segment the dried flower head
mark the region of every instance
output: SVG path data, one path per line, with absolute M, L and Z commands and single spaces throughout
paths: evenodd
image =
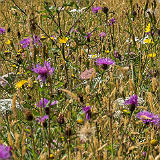
M 90 137 L 93 136 L 95 133 L 95 127 L 91 127 L 89 122 L 87 121 L 84 125 L 80 130 L 78 133 L 79 139 L 80 137 L 81 142 L 85 142 L 90 139 L 88 138 L 92 138 Z
M 85 79 L 86 80 L 91 78 L 95 72 L 95 70 L 96 69 L 92 68 L 88 70 L 85 70 L 85 71 L 81 73 L 80 77 L 81 79 Z

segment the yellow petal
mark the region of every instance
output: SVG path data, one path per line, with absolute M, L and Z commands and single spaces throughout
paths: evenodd
M 18 82 L 17 82 L 15 86 L 17 87 L 15 88 L 21 88 L 24 84 L 28 82 L 27 80 L 22 80 Z
M 8 46 L 9 45 L 11 44 L 11 41 L 9 40 L 5 42 Z
M 67 37 L 61 37 L 63 38 L 59 38 L 59 43 L 65 43 L 69 40 L 68 39 Z
M 156 53 L 152 53 L 147 55 L 149 58 L 153 58 L 156 57 Z

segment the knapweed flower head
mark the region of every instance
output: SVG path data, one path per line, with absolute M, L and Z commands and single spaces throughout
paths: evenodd
M 115 19 L 116 18 L 111 18 L 109 21 L 110 26 L 111 26 L 116 22 Z
M 28 37 L 24 38 L 24 39 L 20 41 L 20 43 L 22 46 L 22 48 L 26 48 L 26 47 L 30 46 L 30 44 L 32 41 L 33 40 L 29 37 Z
M 124 105 L 129 105 L 130 107 L 131 114 L 135 109 L 135 108 L 138 104 L 138 99 L 137 95 L 134 95 L 132 96 L 127 100 L 124 102 Z
M 46 82 L 45 81 L 48 76 L 53 74 L 54 70 L 53 66 L 52 68 L 50 62 L 46 61 L 44 62 L 44 66 L 42 66 L 39 64 L 37 64 L 35 68 L 34 68 L 31 70 L 38 74 L 40 75 L 36 78 L 39 80 L 42 80 L 42 82 Z
M 0 27 L 0 34 L 3 34 L 7 31 L 5 29 Z
M 41 42 L 40 41 L 41 37 L 35 35 L 34 34 L 32 43 L 35 44 L 39 44 L 37 45 L 41 46 Z
M 45 98 L 43 98 L 35 105 L 38 107 L 42 108 L 46 107 L 46 106 L 49 102 L 49 100 Z
M 42 123 L 47 119 L 50 117 L 47 115 L 45 115 L 45 116 L 37 118 L 36 120 L 40 123 L 42 122 Z
M 92 10 L 93 13 L 98 13 L 99 10 L 101 10 L 101 7 L 99 6 L 95 7 L 93 7 Z
M 126 105 L 136 105 L 137 107 L 138 103 L 138 99 L 137 95 L 134 95 L 132 96 L 127 100 L 123 103 Z
M 91 116 L 91 107 L 89 106 L 85 106 L 87 107 L 83 107 L 83 113 L 87 114 L 86 115 L 85 119 L 88 120 L 90 120 Z
M 104 69 L 107 69 L 108 67 L 108 66 L 116 64 L 115 63 L 112 59 L 108 58 L 100 58 L 95 61 L 97 65 L 102 65 L 103 70 Z
M 0 144 L 0 159 L 4 160 L 10 158 L 11 156 L 11 152 L 10 154 L 11 149 L 12 148 L 4 145 L 5 144 Z
M 101 37 L 106 37 L 106 33 L 104 32 L 102 32 L 98 35 Z
M 22 46 L 22 48 L 26 48 L 30 46 L 31 43 L 35 45 L 36 44 L 40 45 L 41 47 L 41 42 L 40 41 L 41 37 L 35 35 L 34 34 L 33 39 L 29 37 L 25 37 L 24 39 L 20 41 L 20 43 Z
M 36 106 L 41 108 L 45 108 L 46 106 L 49 102 L 49 100 L 45 98 L 41 98 L 41 99 L 36 105 Z M 53 103 L 52 101 L 50 105 L 52 106 L 59 103 L 58 102 L 56 99 Z
M 158 115 L 154 115 L 154 114 L 147 111 L 142 111 L 137 114 L 137 118 L 143 121 L 144 124 L 151 124 L 152 123 L 158 126 L 160 125 L 160 117 Z

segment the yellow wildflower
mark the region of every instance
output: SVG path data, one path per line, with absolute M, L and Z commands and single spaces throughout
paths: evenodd
M 158 140 L 154 139 L 153 138 L 150 142 L 151 145 L 156 146 L 158 144 Z
M 51 153 L 49 158 L 54 158 L 54 155 L 52 154 Z
M 59 37 L 58 41 L 59 39 L 59 43 L 66 43 L 68 40 L 68 38 L 63 36 L 64 37 Z
M 154 43 L 153 40 L 149 39 L 145 39 L 144 42 L 144 43 L 151 44 L 149 43 Z
M 16 68 L 17 66 L 16 65 L 12 65 L 12 67 Z
M 153 58 L 156 57 L 156 53 L 151 53 L 147 55 L 149 58 Z
M 23 53 L 23 49 L 19 49 L 18 52 L 19 53 Z
M 109 54 L 107 53 L 111 52 L 109 50 L 105 50 L 105 53 Z
M 43 34 L 40 39 L 43 40 L 47 39 L 46 38 Z
M 15 86 L 17 87 L 15 88 L 21 88 L 24 84 L 28 82 L 27 80 L 22 80 L 18 82 L 17 82 Z
M 5 42 L 8 46 L 9 45 L 11 44 L 11 41 L 9 40 Z
M 83 119 L 77 119 L 77 123 L 82 124 L 83 123 Z
M 145 31 L 146 33 L 151 31 L 151 24 L 149 23 L 145 29 Z

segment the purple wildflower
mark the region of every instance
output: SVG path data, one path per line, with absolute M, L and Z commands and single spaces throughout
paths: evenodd
M 59 103 L 58 102 L 57 100 L 53 102 L 52 101 L 51 106 Z
M 47 115 L 45 115 L 45 116 L 37 118 L 36 120 L 40 123 L 42 122 L 42 123 L 47 119 L 50 117 Z
M 0 159 L 4 159 L 3 160 L 7 159 L 11 157 L 11 152 L 10 154 L 11 147 L 6 146 L 2 144 L 0 144 Z
M 104 32 L 102 32 L 98 35 L 101 37 L 106 37 L 106 33 Z
M 47 103 L 48 105 L 49 100 L 45 98 L 42 98 L 36 105 L 36 106 L 41 108 L 46 107 Z
M 83 107 L 83 111 L 86 115 L 85 119 L 88 120 L 86 119 L 90 120 L 91 116 L 91 107 L 89 106 L 85 106 L 87 107 Z
M 98 11 L 102 8 L 98 6 L 96 7 L 94 7 L 92 8 L 92 12 L 96 14 L 97 12 L 98 14 Z
M 31 43 L 36 44 L 37 44 L 41 46 L 41 42 L 40 41 L 41 37 L 37 36 L 34 35 L 33 38 L 33 42 Z
M 0 27 L 0 34 L 4 34 L 6 30 L 5 29 Z
M 148 124 L 149 123 L 153 123 L 158 126 L 159 124 L 160 126 L 160 117 L 158 115 L 154 115 L 154 114 L 147 111 L 141 111 L 143 112 L 139 112 L 137 115 L 137 119 L 138 118 L 144 122 L 142 123 Z
M 138 99 L 137 95 L 134 95 L 130 97 L 128 101 L 127 99 L 124 103 L 124 105 L 130 105 L 130 110 L 132 114 L 133 112 L 135 109 L 135 108 L 138 104 Z
M 36 78 L 39 80 L 40 80 L 41 78 L 42 82 L 46 82 L 45 81 L 48 75 L 52 75 L 54 71 L 54 70 L 53 66 L 52 68 L 50 62 L 45 61 L 44 64 L 44 66 L 42 66 L 39 64 L 37 64 L 35 68 L 34 68 L 31 70 L 38 74 L 40 75 Z
M 121 56 L 118 51 L 114 51 L 114 55 L 116 59 L 117 57 L 120 61 L 121 60 Z
M 124 104 L 127 105 L 136 105 L 137 107 L 138 103 L 138 100 L 137 102 L 138 98 L 137 95 L 134 95 L 130 97 L 128 101 L 127 99 Z
M 95 61 L 97 65 L 102 65 L 103 70 L 104 69 L 107 69 L 109 65 L 114 65 L 115 63 L 112 59 L 108 58 L 100 58 Z
M 25 48 L 29 46 L 30 46 L 30 44 L 32 41 L 30 37 L 26 37 L 28 38 L 24 38 L 24 39 L 20 41 L 20 45 L 21 44 L 23 48 Z
M 110 22 L 110 26 L 112 26 L 115 22 L 115 18 L 112 18 L 108 21 Z

